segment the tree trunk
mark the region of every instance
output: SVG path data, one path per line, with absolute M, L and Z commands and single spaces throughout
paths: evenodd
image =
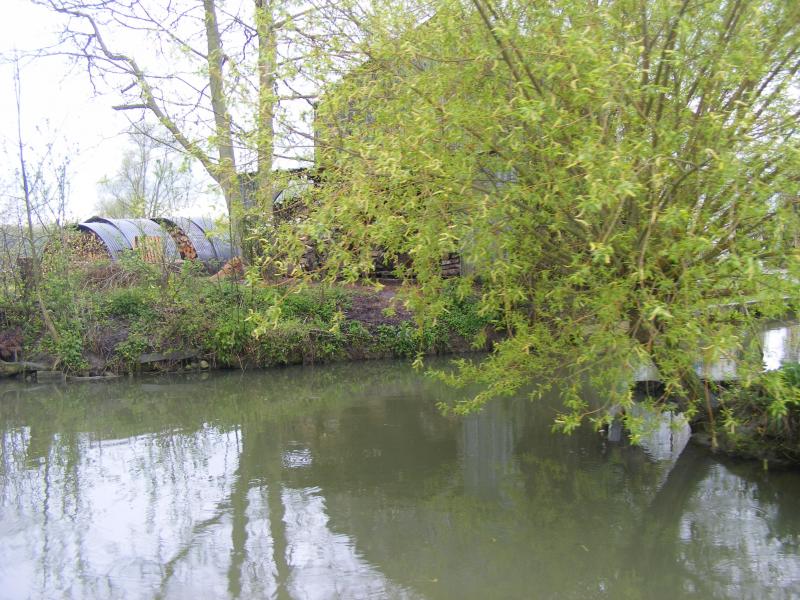
M 263 211 L 263 217 L 270 223 L 273 215 L 272 162 L 274 147 L 274 121 L 277 98 L 275 92 L 275 76 L 277 56 L 277 48 L 272 0 L 255 0 L 255 16 L 259 46 L 258 47 L 258 74 L 259 78 L 257 156 L 257 191 L 256 196 L 259 208 Z
M 223 71 L 225 58 L 222 49 L 214 0 L 203 0 L 205 15 L 205 25 L 208 49 L 209 86 L 214 117 L 216 137 L 215 141 L 219 156 L 218 175 L 217 179 L 222 189 L 226 202 L 230 218 L 234 244 L 241 248 L 244 233 L 242 226 L 243 210 L 242 195 L 238 181 L 232 131 L 232 120 L 229 112 L 226 92 L 224 86 L 224 75 Z

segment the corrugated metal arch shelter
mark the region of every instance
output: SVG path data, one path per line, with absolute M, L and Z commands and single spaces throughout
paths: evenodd
M 108 251 L 112 260 L 118 260 L 120 253 L 127 251 L 131 251 L 133 248 L 124 235 L 117 228 L 110 224 L 105 222 L 88 222 L 79 223 L 77 227 L 80 231 L 89 232 L 99 238 Z
M 161 248 L 155 251 L 155 256 L 160 256 L 163 249 L 163 258 L 171 262 L 179 259 L 200 260 L 210 272 L 215 272 L 235 256 L 228 232 L 215 227 L 213 219 L 205 217 L 190 218 L 182 217 L 167 217 L 156 219 L 133 218 L 129 219 L 118 219 L 95 216 L 77 225 L 78 230 L 99 240 L 99 244 L 113 261 L 118 260 L 124 251 L 133 251 L 137 246 L 136 237 L 145 236 L 147 245 L 161 241 Z
M 170 234 L 162 227 L 154 221 L 147 219 L 140 218 L 134 219 L 110 219 L 96 216 L 90 219 L 85 223 L 104 223 L 113 226 L 123 235 L 131 249 L 136 248 L 136 237 L 141 236 L 152 237 L 156 237 L 161 240 L 165 258 L 170 261 L 178 259 L 179 255 L 176 245 Z
M 219 266 L 225 262 L 219 255 L 212 240 L 207 237 L 204 230 L 192 220 L 184 217 L 164 217 L 155 220 L 169 230 L 172 228 L 176 229 L 188 238 L 196 254 L 196 258 L 202 262 L 209 270 L 216 270 Z M 187 259 L 179 245 L 178 249 L 181 254 L 181 258 Z
M 204 236 L 212 245 L 216 254 L 220 267 L 239 253 L 234 254 L 234 250 L 231 244 L 229 233 L 216 227 L 212 219 L 205 217 L 195 217 L 190 220 L 202 231 Z

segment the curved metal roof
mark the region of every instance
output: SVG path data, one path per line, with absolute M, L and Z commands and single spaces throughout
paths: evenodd
M 167 231 L 154 221 L 147 219 L 140 218 L 130 219 L 112 219 L 96 216 L 88 220 L 87 223 L 106 223 L 116 228 L 125 238 L 128 242 L 131 248 L 136 248 L 136 237 L 141 236 L 160 237 L 164 246 L 164 256 L 169 260 L 174 260 L 178 258 L 179 254 L 175 243 L 171 236 Z
M 175 227 L 188 237 L 197 254 L 197 258 L 208 267 L 212 267 L 217 266 L 220 262 L 217 251 L 212 242 L 205 234 L 203 229 L 190 219 L 183 217 L 165 217 L 154 220 L 163 224 L 168 228 Z
M 313 184 L 309 181 L 297 180 L 292 180 L 287 184 L 285 188 L 281 190 L 274 195 L 273 203 L 277 205 L 292 201 L 299 197 L 308 190 L 313 188 Z
M 234 252 L 231 245 L 229 232 L 219 228 L 216 228 L 213 220 L 207 217 L 195 217 L 190 219 L 203 233 L 204 237 L 209 240 L 213 247 L 220 265 L 224 264 L 234 256 Z
M 117 260 L 121 252 L 132 250 L 132 246 L 127 239 L 117 228 L 110 224 L 103 222 L 92 222 L 88 221 L 78 224 L 79 230 L 92 232 L 104 243 L 110 255 L 112 260 Z

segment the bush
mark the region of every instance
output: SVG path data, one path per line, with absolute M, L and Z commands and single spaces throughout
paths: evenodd
M 84 371 L 88 368 L 88 364 L 83 355 L 84 348 L 82 335 L 79 331 L 68 329 L 63 329 L 59 334 L 59 340 L 53 343 L 52 349 L 55 353 L 60 364 L 66 372 L 75 373 Z
M 229 366 L 240 366 L 246 356 L 252 353 L 251 348 L 254 344 L 253 335 L 253 325 L 240 314 L 235 314 L 235 311 L 228 310 L 215 319 L 207 337 L 207 349 L 221 364 Z
M 128 371 L 133 371 L 139 368 L 139 360 L 142 354 L 147 350 L 149 345 L 147 334 L 142 330 L 138 328 L 133 328 L 129 333 L 127 339 L 117 345 L 114 351 L 115 355 L 115 365 L 119 370 Z
M 452 281 L 445 287 L 444 300 L 444 309 L 439 320 L 446 330 L 468 340 L 474 340 L 492 320 L 488 317 L 479 313 L 479 307 L 478 298 L 471 291 L 467 293 L 458 287 L 458 282 Z
M 747 456 L 766 457 L 793 462 L 800 461 L 800 363 L 785 364 L 778 370 L 765 373 L 748 386 L 736 386 L 722 392 L 719 399 L 723 427 L 720 432 L 721 444 L 726 450 Z
M 336 313 L 346 308 L 349 302 L 349 295 L 342 290 L 319 288 L 304 289 L 296 293 L 291 293 L 282 299 L 282 311 L 286 318 L 315 322 L 324 325 L 332 322 Z
M 154 318 L 155 314 L 154 305 L 156 304 L 156 300 L 152 293 L 148 290 L 136 287 L 112 290 L 105 300 L 104 312 L 109 316 L 124 318 L 138 319 L 143 318 Z

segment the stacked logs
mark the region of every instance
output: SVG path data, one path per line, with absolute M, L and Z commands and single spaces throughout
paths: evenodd
M 244 274 L 244 265 L 240 257 L 234 257 L 225 263 L 225 265 L 215 274 L 208 277 L 208 280 L 213 281 L 217 281 L 226 279 L 235 280 L 241 278 Z
M 450 253 L 443 258 L 441 262 L 442 276 L 444 278 L 456 277 L 461 275 L 461 256 L 457 253 Z
M 168 226 L 167 224 L 166 228 L 176 245 L 178 249 L 181 258 L 185 260 L 196 260 L 198 256 L 197 252 L 192 242 L 187 234 L 183 230 L 176 226 Z
M 105 245 L 94 233 L 88 232 L 81 232 L 76 234 L 74 239 L 70 240 L 70 251 L 78 258 L 87 261 L 107 260 L 110 259 L 110 255 Z
M 383 250 L 373 250 L 371 254 L 374 267 L 374 273 L 377 278 L 382 279 L 397 279 L 396 269 L 398 264 L 407 267 L 411 265 L 411 259 L 406 253 L 393 260 L 388 258 Z M 450 253 L 441 259 L 441 276 L 444 278 L 456 277 L 461 275 L 461 256 L 457 253 Z
M 146 262 L 153 264 L 163 264 L 164 260 L 164 249 L 162 239 L 157 236 L 135 236 L 134 249 L 140 252 L 142 259 Z

